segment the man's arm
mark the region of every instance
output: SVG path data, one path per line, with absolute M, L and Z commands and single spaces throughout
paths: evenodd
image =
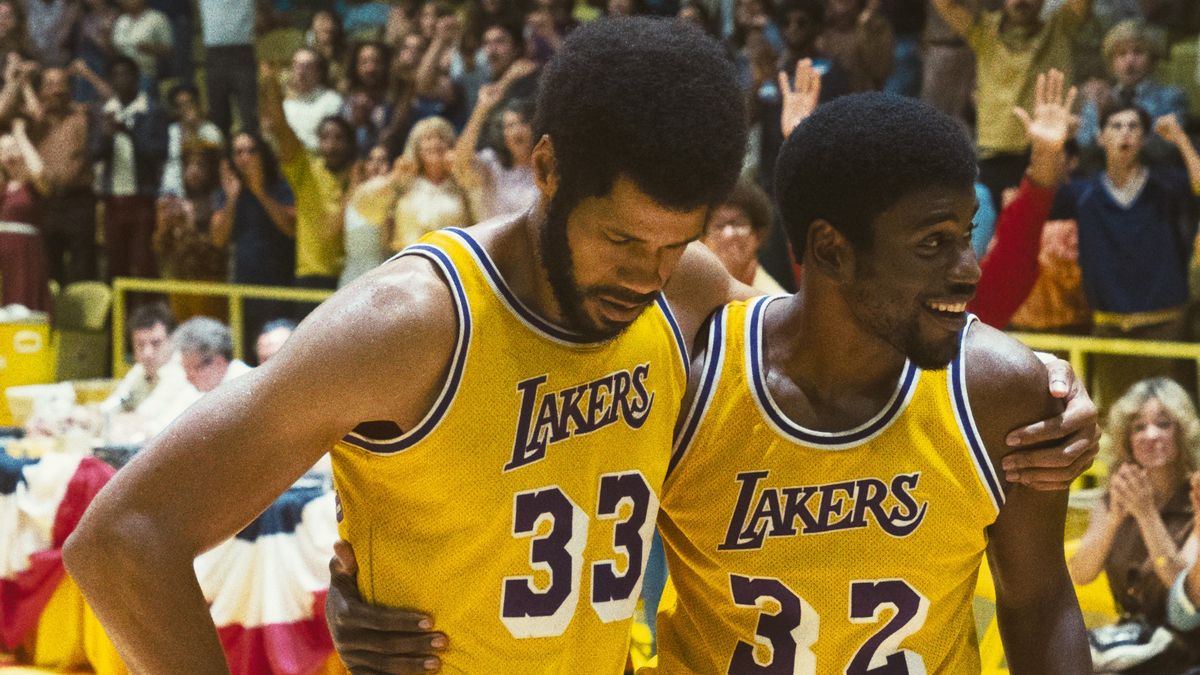
M 1193 194 L 1200 195 L 1200 155 L 1182 127 L 1176 115 L 1170 114 L 1159 118 L 1154 124 L 1154 131 L 1177 148 L 1183 157 Z
M 998 620 L 1010 670 L 1015 674 L 1038 673 L 1060 675 L 1092 673 L 1085 629 L 1064 558 L 1063 537 L 1067 500 L 1067 491 L 1047 492 L 1005 483 L 1006 500 L 989 532 L 988 558 L 996 584 Z M 981 435 L 994 463 L 1009 451 L 1005 441 L 1008 430 L 1016 425 L 1060 412 L 1062 405 L 1048 394 L 1047 376 L 1042 365 L 1028 349 L 994 329 L 978 323 L 971 328 L 966 347 L 967 387 Z
M 281 164 L 288 164 L 305 152 L 303 145 L 287 122 L 283 104 L 283 95 L 278 76 L 274 69 L 265 63 L 260 67 L 259 87 L 260 97 L 259 114 L 267 120 L 276 143 Z
M 266 507 L 340 438 L 363 420 L 386 419 L 408 429 L 424 417 L 444 378 L 453 349 L 456 321 L 450 291 L 427 262 L 410 257 L 382 267 L 318 308 L 271 361 L 204 397 L 162 433 L 100 493 L 64 547 L 64 561 L 131 671 L 153 673 L 226 673 L 225 659 L 192 566 L 194 557 L 236 533 Z
M 938 13 L 953 31 L 965 39 L 975 19 L 972 12 L 954 0 L 933 0 L 933 4 Z
M 1024 124 L 1031 147 L 1031 159 L 1016 200 L 1002 211 L 997 223 L 994 248 L 981 262 L 982 272 L 976 295 L 968 307 L 985 322 L 996 327 L 1004 327 L 1032 291 L 1039 274 L 1038 256 L 1043 228 L 1051 210 L 1055 191 L 1066 174 L 1064 145 L 1076 120 L 1070 112 L 1077 92 L 1075 88 L 1066 89 L 1064 74 L 1055 68 L 1037 76 L 1032 114 L 1019 107 L 1013 111 Z

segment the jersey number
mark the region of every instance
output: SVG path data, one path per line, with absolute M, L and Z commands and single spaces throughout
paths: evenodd
M 818 640 L 819 616 L 809 605 L 782 582 L 772 578 L 753 578 L 730 574 L 731 593 L 735 606 L 757 608 L 760 612 L 754 644 L 739 640 L 731 659 L 728 672 L 791 675 L 816 673 L 815 656 L 810 648 Z M 843 670 L 846 675 L 925 675 L 926 668 L 921 656 L 908 650 L 898 649 L 900 642 L 920 629 L 925 624 L 929 604 L 927 599 L 905 581 L 896 579 L 851 582 L 849 620 L 853 623 L 879 623 L 884 609 L 890 608 L 894 613 L 890 620 L 862 644 Z M 766 658 L 760 658 L 762 650 L 766 652 Z
M 514 495 L 513 535 L 518 538 L 530 538 L 530 565 L 536 571 L 541 571 L 548 584 L 537 584 L 534 576 L 507 577 L 502 581 L 501 620 L 515 638 L 556 637 L 565 631 L 575 612 L 579 597 L 581 574 L 589 524 L 588 516 L 556 485 Z M 602 560 L 591 564 L 591 605 L 600 620 L 607 623 L 632 617 L 641 588 L 642 572 L 649 549 L 658 500 L 640 471 L 604 475 L 600 477 L 596 518 L 600 520 L 614 520 L 613 550 L 622 556 L 624 571 L 618 559 Z

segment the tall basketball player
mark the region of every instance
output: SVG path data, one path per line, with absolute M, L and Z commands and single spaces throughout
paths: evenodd
M 679 601 L 659 615 L 660 673 L 978 673 L 980 667 L 972 604 L 977 572 L 986 550 L 996 581 L 997 613 L 1012 673 L 1091 673 L 1085 630 L 1062 554 L 1067 492 L 1040 492 L 1006 483 L 995 469 L 1008 450 L 1003 441 L 1008 428 L 1051 414 L 1060 405 L 1048 396 L 1044 368 L 1028 349 L 964 312 L 980 273 L 970 242 L 976 169 L 973 148 L 952 119 L 913 99 L 864 93 L 819 107 L 786 141 L 779 158 L 777 194 L 792 246 L 804 259 L 806 274 L 796 295 L 735 302 L 718 311 L 706 329 L 707 345 L 696 357 L 687 418 L 665 483 L 659 524 Z M 1064 111 L 1060 132 L 1065 140 L 1069 113 Z
M 112 481 L 97 499 L 63 552 L 70 570 L 133 671 L 156 673 L 223 673 L 223 655 L 191 566 L 194 555 L 238 531 L 331 446 L 343 511 L 342 534 L 358 549 L 361 593 L 372 603 L 417 605 L 434 612 L 438 628 L 454 637 L 439 663 L 447 672 L 620 672 L 686 377 L 686 347 L 712 309 L 742 294 L 714 259 L 688 245 L 700 235 L 707 210 L 734 184 L 744 143 L 744 115 L 734 72 L 718 46 L 698 32 L 670 22 L 634 19 L 597 22 L 576 30 L 543 75 L 533 165 L 542 198 L 533 211 L 513 220 L 435 234 L 323 304 L 270 362 L 194 406 Z M 1094 425 L 1084 397 L 1083 438 L 1075 445 L 1088 446 Z M 394 660 L 386 669 L 423 667 L 425 662 Z

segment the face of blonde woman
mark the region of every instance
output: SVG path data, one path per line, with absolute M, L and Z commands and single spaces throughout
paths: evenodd
M 422 139 L 418 144 L 417 153 L 420 165 L 426 177 L 440 179 L 449 173 L 450 161 L 448 154 L 450 147 L 441 136 L 431 134 Z
M 1134 461 L 1145 469 L 1152 469 L 1167 466 L 1174 462 L 1179 454 L 1176 444 L 1177 424 L 1159 400 L 1150 398 L 1142 407 L 1132 421 L 1130 428 L 1130 445 Z

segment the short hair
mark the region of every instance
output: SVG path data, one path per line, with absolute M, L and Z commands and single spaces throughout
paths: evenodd
M 479 34 L 481 41 L 484 33 L 494 28 L 500 29 L 509 35 L 514 44 L 514 47 L 518 56 L 524 53 L 526 47 L 524 33 L 522 27 L 509 21 L 495 18 L 486 21 L 480 28 Z
M 778 7 L 777 14 L 781 22 L 785 19 L 788 13 L 795 12 L 802 12 L 808 15 L 818 24 L 824 24 L 825 18 L 825 6 L 822 0 L 783 0 Z
M 546 134 L 553 141 L 563 208 L 571 208 L 583 198 L 608 194 L 619 176 L 626 176 L 653 200 L 669 208 L 687 210 L 721 203 L 737 179 L 745 147 L 746 115 L 734 67 L 719 44 L 698 28 L 675 20 L 643 17 L 605 17 L 583 25 L 572 32 L 541 74 L 533 129 L 535 140 Z
M 129 317 L 128 324 L 130 334 L 136 331 L 150 329 L 157 325 L 162 324 L 168 333 L 174 330 L 176 325 L 175 317 L 167 305 L 162 302 L 154 302 L 138 306 Z
M 1144 49 L 1156 62 L 1166 56 L 1166 36 L 1163 30 L 1140 19 L 1129 19 L 1117 22 L 1106 34 L 1102 43 L 1102 52 L 1105 63 L 1110 65 L 1116 51 L 1119 46 L 1126 43 L 1132 42 Z
M 279 329 L 286 329 L 293 332 L 297 326 L 296 322 L 290 319 L 284 318 L 277 318 L 265 322 L 259 332 L 259 336 L 266 334 Z
M 208 317 L 200 316 L 188 320 L 179 326 L 173 336 L 176 347 L 180 353 L 195 353 L 206 363 L 219 356 L 228 361 L 233 361 L 233 344 L 230 329 L 218 320 Z
M 1137 115 L 1142 127 L 1143 132 L 1148 132 L 1152 129 L 1153 121 L 1148 112 L 1143 108 L 1130 101 L 1125 101 L 1117 99 L 1111 99 L 1106 101 L 1101 105 L 1099 113 L 1099 128 L 1102 132 L 1110 118 L 1120 113 L 1128 111 L 1134 111 Z
M 141 72 L 140 68 L 136 61 L 129 57 L 121 54 L 119 54 L 111 58 L 106 72 L 110 78 L 119 66 L 126 66 L 132 70 L 135 76 L 140 76 Z
M 201 100 L 198 88 L 194 85 L 187 82 L 173 85 L 168 91 L 167 100 L 170 104 L 174 105 L 177 96 L 184 93 L 190 94 L 199 106 Z
M 1134 461 L 1130 440 L 1132 422 L 1146 403 L 1152 400 L 1157 400 L 1176 424 L 1175 442 L 1178 455 L 1176 461 L 1177 477 L 1183 480 L 1200 466 L 1200 423 L 1195 406 L 1186 390 L 1179 384 L 1166 377 L 1156 377 L 1137 382 L 1113 404 L 1108 414 L 1106 427 L 1111 441 L 1115 461 L 1109 472 L 1113 476 L 1120 466 Z
M 776 195 L 785 228 L 797 259 L 802 259 L 809 228 L 818 218 L 830 222 L 858 251 L 870 250 L 872 224 L 879 214 L 913 191 L 932 186 L 971 189 L 978 172 L 974 147 L 960 126 L 952 118 L 919 100 L 873 92 L 843 96 L 819 107 L 793 131 L 781 148 L 776 165 Z
M 769 227 L 772 221 L 772 208 L 770 199 L 766 192 L 751 179 L 744 177 L 738 181 L 723 205 L 737 208 L 744 212 L 751 222 L 754 231 L 760 231 Z
M 322 118 L 317 126 L 318 134 L 322 127 L 328 124 L 333 124 L 338 127 L 341 132 L 344 136 L 351 144 L 355 144 L 356 134 L 353 126 L 344 118 L 337 114 L 331 114 Z

